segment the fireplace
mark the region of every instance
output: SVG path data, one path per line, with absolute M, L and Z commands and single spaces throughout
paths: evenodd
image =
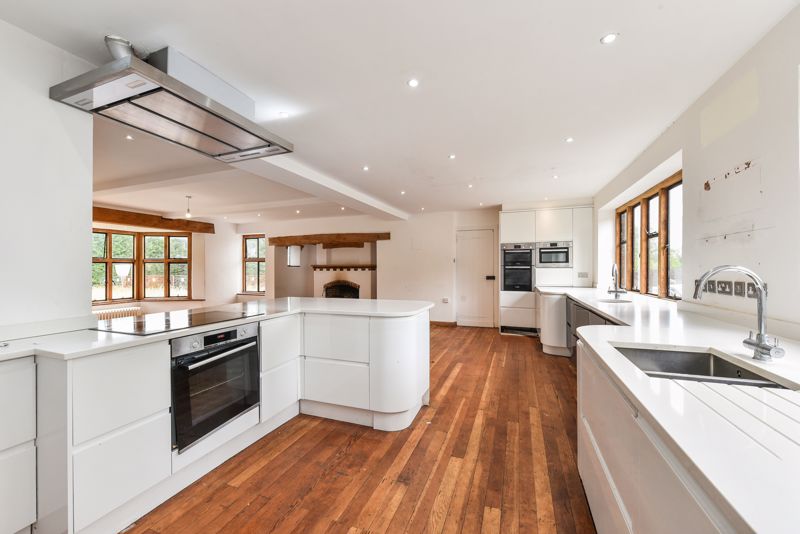
M 323 296 L 327 298 L 346 298 L 359 299 L 360 285 L 353 282 L 345 280 L 334 280 L 323 285 Z

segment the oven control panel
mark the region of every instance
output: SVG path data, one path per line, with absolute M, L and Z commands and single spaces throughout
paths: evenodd
M 200 333 L 194 335 L 177 338 L 171 340 L 171 353 L 173 358 L 200 351 L 213 347 L 217 347 L 244 339 L 258 336 L 258 322 L 233 327 Z

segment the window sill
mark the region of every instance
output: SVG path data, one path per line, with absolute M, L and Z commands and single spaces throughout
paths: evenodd
M 104 301 L 92 301 L 92 307 L 99 306 L 105 306 L 121 304 L 131 305 L 152 302 L 202 302 L 206 300 L 203 298 L 197 298 L 199 299 L 184 297 L 174 297 L 170 298 L 159 298 L 131 299 L 123 299 Z
M 236 295 L 243 296 L 266 296 L 266 292 L 240 292 Z

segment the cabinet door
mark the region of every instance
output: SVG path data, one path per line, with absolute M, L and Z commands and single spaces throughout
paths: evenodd
M 589 324 L 592 325 L 606 325 L 607 321 L 602 317 L 596 314 L 590 312 L 589 317 Z
M 36 378 L 34 360 L 33 356 L 0 363 L 0 451 L 31 440 L 35 439 L 35 390 Z
M 171 404 L 170 373 L 170 350 L 167 342 L 160 342 L 77 359 L 73 363 L 73 441 L 76 445 L 169 408 Z
M 302 315 L 293 315 L 260 322 L 260 329 L 261 371 L 264 372 L 295 359 L 301 355 L 302 333 Z
M 369 366 L 361 363 L 305 358 L 304 377 L 305 382 L 304 395 L 305 399 L 337 405 L 365 409 L 369 409 L 370 394 L 369 381 Z
M 515 212 L 500 212 L 500 243 L 532 243 L 536 241 L 536 217 L 534 211 L 519 211 Z
M 261 422 L 266 421 L 299 400 L 299 358 L 295 358 L 262 374 L 261 379 Z
M 572 285 L 575 287 L 591 287 L 593 284 L 593 267 L 592 263 L 593 247 L 593 208 L 590 207 L 574 208 L 573 213 L 573 278 Z
M 306 314 L 304 321 L 304 355 L 317 358 L 335 359 L 359 362 L 369 362 L 369 317 L 336 315 Z
M 536 210 L 536 242 L 555 241 L 573 241 L 573 217 L 571 208 L 558 209 Z
M 167 477 L 171 475 L 171 420 L 169 412 L 165 411 L 160 415 L 104 437 L 73 455 L 73 468 L 74 530 L 79 531 Z
M 567 347 L 566 332 L 566 297 L 562 295 L 551 295 L 541 294 L 539 297 L 541 316 L 541 322 L 539 323 L 541 344 L 553 347 Z
M 0 506 L 3 510 L 0 514 L 0 532 L 16 532 L 36 521 L 36 451 L 33 440 L 0 452 Z

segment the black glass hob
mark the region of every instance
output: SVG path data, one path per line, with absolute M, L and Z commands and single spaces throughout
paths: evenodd
M 142 316 L 117 318 L 98 321 L 98 325 L 94 330 L 109 332 L 143 336 L 212 324 L 259 315 L 263 313 L 256 307 L 242 305 L 241 309 L 233 309 L 217 310 L 200 308 L 148 314 Z

